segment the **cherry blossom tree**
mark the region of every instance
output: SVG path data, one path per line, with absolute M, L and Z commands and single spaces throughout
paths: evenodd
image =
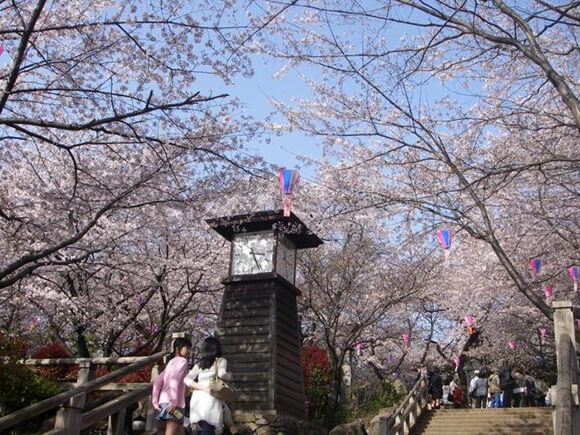
M 406 221 L 410 230 L 419 234 L 450 226 L 454 236 L 463 233 L 486 244 L 512 282 L 509 290 L 519 292 L 549 319 L 553 314 L 537 289 L 543 280 L 558 279 L 570 265 L 578 263 L 578 159 L 575 152 L 579 133 L 577 49 L 578 4 L 535 1 L 523 5 L 498 1 L 439 2 L 432 4 L 405 0 L 362 3 L 358 2 L 298 2 L 269 29 L 278 37 L 262 38 L 255 49 L 287 61 L 286 69 L 301 68 L 314 96 L 288 104 L 277 103 L 277 109 L 284 112 L 289 123 L 281 129 L 301 129 L 325 142 L 327 160 L 348 184 L 346 196 L 357 196 L 356 207 L 373 207 L 397 213 L 393 225 Z M 529 275 L 529 259 L 541 256 L 549 267 L 541 278 Z M 348 175 L 359 171 L 365 165 L 369 178 Z
M 302 183 L 296 197 L 295 206 L 298 214 L 306 216 L 310 228 L 325 241 L 321 247 L 300 252 L 297 285 L 302 293 L 298 300 L 303 330 L 304 340 L 328 350 L 330 366 L 331 389 L 326 424 L 330 427 L 337 423 L 334 419 L 338 408 L 350 400 L 343 377 L 343 369 L 346 364 L 364 368 L 371 357 L 370 351 L 379 343 L 397 340 L 402 343 L 400 334 L 406 330 L 406 321 L 401 324 L 393 320 L 399 306 L 420 297 L 429 286 L 434 268 L 419 250 L 397 245 L 389 241 L 389 231 L 383 224 L 380 213 L 371 209 L 341 215 L 340 211 L 345 205 L 343 201 L 336 201 L 332 195 L 328 195 L 327 186 L 332 184 L 339 193 L 341 185 L 332 183 L 335 171 L 329 171 L 311 183 Z
M 218 272 L 224 260 L 218 255 L 222 246 L 211 237 L 203 221 L 211 214 L 230 214 L 227 198 L 241 195 L 241 180 L 259 179 L 272 171 L 243 147 L 247 140 L 258 139 L 259 125 L 246 116 L 240 102 L 227 96 L 236 75 L 251 76 L 254 72 L 243 46 L 280 11 L 255 15 L 252 19 L 228 14 L 232 2 L 82 1 L 63 3 L 39 0 L 3 3 L 0 18 L 0 42 L 4 51 L 0 59 L 0 242 L 3 247 L 0 257 L 0 327 L 10 332 L 50 335 L 69 345 L 75 353 L 86 356 L 97 349 L 105 353 L 125 353 L 150 344 L 157 348 L 171 329 L 210 327 L 216 315 L 220 285 Z

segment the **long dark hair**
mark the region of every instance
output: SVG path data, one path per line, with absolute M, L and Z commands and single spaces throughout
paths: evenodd
M 201 358 L 199 363 L 199 367 L 203 370 L 210 368 L 213 364 L 216 358 L 222 357 L 222 350 L 221 345 L 218 339 L 212 336 L 205 338 L 202 344 L 201 349 Z
M 174 355 L 177 350 L 181 350 L 183 347 L 192 348 L 192 343 L 190 339 L 185 337 L 179 337 L 174 340 L 173 347 L 173 353 Z

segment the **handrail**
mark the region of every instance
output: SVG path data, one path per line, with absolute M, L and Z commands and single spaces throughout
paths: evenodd
M 118 370 L 64 392 L 56 395 L 30 406 L 0 418 L 0 432 L 26 420 L 41 414 L 60 405 L 69 399 L 82 393 L 92 392 L 101 386 L 109 383 L 120 378 L 126 374 L 130 373 L 161 360 L 164 356 L 168 354 L 165 350 L 144 358 L 143 356 L 140 360 Z M 87 361 L 92 361 L 92 359 L 87 359 Z M 101 358 L 94 358 L 98 360 Z
M 127 364 L 131 364 L 143 360 L 144 356 L 135 356 L 131 357 L 105 357 L 83 358 L 61 358 L 27 359 L 18 361 L 19 363 L 30 366 L 59 365 L 76 365 L 89 362 L 95 365 Z
M 402 433 L 408 433 L 416 422 L 416 418 L 423 412 L 427 405 L 427 390 L 428 382 L 426 373 L 422 373 L 418 380 L 402 402 L 389 417 L 381 417 L 380 424 L 380 435 L 390 435 L 395 433 L 399 433 L 400 429 L 404 429 Z M 413 411 L 416 410 L 416 416 Z

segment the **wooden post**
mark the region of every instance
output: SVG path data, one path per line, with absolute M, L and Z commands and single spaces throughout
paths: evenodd
M 552 398 L 555 408 L 554 429 L 556 434 L 573 434 L 580 430 L 580 413 L 578 407 L 578 364 L 576 354 L 575 325 L 572 303 L 568 301 L 555 301 L 551 304 L 554 311 L 554 329 L 555 335 L 558 378 L 555 397 Z
M 107 431 L 107 435 L 122 435 L 125 433 L 126 413 L 127 409 L 125 408 L 118 412 L 109 416 L 108 421 Z
M 55 429 L 64 429 L 66 435 L 77 435 L 81 432 L 82 415 L 87 399 L 87 393 L 83 392 L 69 399 L 68 403 L 60 407 L 57 413 L 55 423 Z M 84 359 L 79 362 L 79 371 L 76 386 L 88 383 L 91 379 L 91 363 L 90 359 Z

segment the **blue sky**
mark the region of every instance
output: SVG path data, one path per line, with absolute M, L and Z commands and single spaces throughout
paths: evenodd
M 235 86 L 224 89 L 227 93 L 240 99 L 245 105 L 249 114 L 258 120 L 264 120 L 274 109 L 269 100 L 273 99 L 288 103 L 294 97 L 307 97 L 311 95 L 310 90 L 301 80 L 295 70 L 290 71 L 277 81 L 273 76 L 280 68 L 282 64 L 275 60 L 254 56 L 253 60 L 254 64 L 255 75 L 251 78 L 237 77 Z M 285 133 L 280 136 L 271 135 L 270 143 L 247 143 L 245 147 L 251 151 L 257 151 L 264 159 L 273 164 L 291 169 L 301 166 L 301 176 L 312 175 L 312 169 L 305 168 L 303 163 L 297 161 L 296 155 L 307 155 L 313 157 L 321 157 L 322 149 L 316 138 L 308 137 L 301 132 Z M 281 116 L 277 114 L 277 118 L 280 123 L 285 122 Z

